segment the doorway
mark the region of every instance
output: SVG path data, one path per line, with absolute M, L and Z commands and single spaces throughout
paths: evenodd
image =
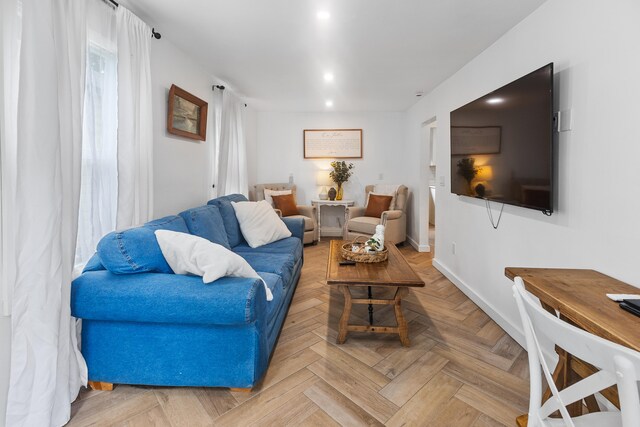
M 420 251 L 435 251 L 437 218 L 437 201 L 436 197 L 437 177 L 436 149 L 437 133 L 437 124 L 436 117 L 432 117 L 421 124 L 421 178 L 420 193 L 421 197 L 420 212 Z

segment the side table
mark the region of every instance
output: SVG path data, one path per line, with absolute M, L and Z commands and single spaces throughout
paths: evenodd
M 344 213 L 344 221 L 342 226 L 343 232 L 347 221 L 346 214 L 346 208 L 355 205 L 355 200 L 324 200 L 314 199 L 310 202 L 316 207 L 317 218 L 318 234 L 318 241 L 320 241 L 322 236 L 321 213 L 321 207 L 326 206 L 339 206 L 343 207 Z M 342 232 L 340 236 L 344 235 Z

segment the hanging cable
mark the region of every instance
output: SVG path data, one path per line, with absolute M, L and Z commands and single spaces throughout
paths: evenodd
M 486 204 L 486 207 L 490 221 L 494 229 L 497 229 L 499 225 L 502 215 L 504 207 L 504 203 L 502 204 L 499 215 L 496 223 L 494 220 L 492 212 L 490 208 L 490 204 L 489 200 L 485 200 Z

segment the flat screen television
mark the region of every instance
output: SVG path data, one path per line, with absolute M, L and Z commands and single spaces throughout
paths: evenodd
M 455 110 L 450 113 L 451 139 L 451 192 L 460 195 L 475 197 L 542 211 L 546 214 L 553 213 L 553 62 Z

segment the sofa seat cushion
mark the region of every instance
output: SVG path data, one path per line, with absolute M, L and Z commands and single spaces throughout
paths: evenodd
M 290 215 L 292 216 L 288 216 L 288 218 L 300 218 L 304 220 L 304 231 L 313 231 L 315 227 L 313 219 L 303 215 Z
M 228 249 L 231 249 L 222 217 L 218 207 L 213 205 L 203 206 L 187 210 L 179 214 L 184 220 L 188 228 L 190 233 L 196 236 L 204 238 L 210 241 L 221 245 Z
M 123 231 L 115 231 L 108 234 L 101 239 L 97 246 L 97 252 L 104 267 L 112 273 L 121 274 L 143 273 L 147 272 L 168 273 L 173 273 L 165 259 L 157 242 L 154 232 L 156 230 L 167 230 L 185 233 L 190 233 L 182 217 L 178 216 L 169 216 L 151 221 L 142 226 L 128 229 Z
M 210 284 L 202 284 L 202 277 L 182 275 L 153 273 L 146 273 L 131 275 L 117 275 L 104 270 L 84 273 L 73 281 L 71 292 L 71 303 L 72 315 L 79 318 L 106 321 L 224 325 L 243 325 L 253 322 L 267 310 L 268 304 L 263 283 L 260 279 L 224 277 Z
M 244 244 L 247 243 L 242 234 L 239 223 L 236 217 L 234 208 L 230 202 L 240 202 L 247 201 L 247 198 L 241 194 L 234 194 L 225 196 L 210 200 L 207 204 L 210 205 L 217 206 L 222 217 L 229 244 L 232 248 L 240 244 Z
M 246 260 L 251 267 L 260 274 L 261 273 L 270 273 L 280 276 L 285 287 L 289 286 L 293 273 L 296 259 L 291 254 L 281 253 L 262 253 L 240 252 L 239 255 Z
M 380 218 L 376 218 L 364 216 L 350 219 L 347 226 L 348 230 L 351 231 L 371 235 L 375 234 L 375 227 L 380 224 Z
M 296 237 L 290 237 L 256 248 L 252 248 L 246 243 L 235 246 L 232 250 L 238 254 L 249 253 L 269 253 L 290 254 L 297 259 L 302 257 L 303 249 L 302 241 Z

